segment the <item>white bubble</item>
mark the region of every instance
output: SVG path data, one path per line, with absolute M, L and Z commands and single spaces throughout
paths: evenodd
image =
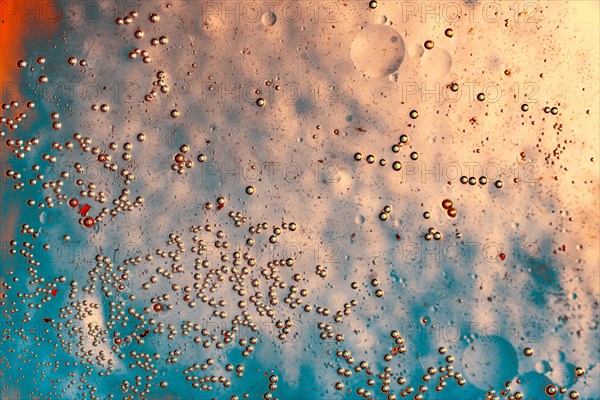
M 452 59 L 450 55 L 446 50 L 436 47 L 435 47 L 422 56 L 419 61 L 421 66 L 420 71 L 431 78 L 439 78 L 448 73 L 450 70 L 452 63 Z
M 363 224 L 365 221 L 366 220 L 364 216 L 363 215 L 359 215 L 355 217 L 355 223 L 358 224 Z
M 276 22 L 277 18 L 275 14 L 272 12 L 265 12 L 262 16 L 261 21 L 264 26 L 273 26 Z
M 386 76 L 398 69 L 404 59 L 405 49 L 404 43 L 399 33 L 387 26 L 381 25 L 368 25 L 366 28 L 357 33 L 352 42 L 350 55 L 353 63 L 356 68 L 368 76 L 378 78 Z

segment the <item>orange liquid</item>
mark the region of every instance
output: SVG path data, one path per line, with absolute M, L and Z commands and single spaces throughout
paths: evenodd
M 21 58 L 25 59 L 25 47 L 27 42 L 33 39 L 50 38 L 58 27 L 58 22 L 55 17 L 59 7 L 51 0 L 0 0 L 0 47 L 1 51 L 0 64 L 0 87 L 4 87 L 5 83 L 18 83 L 18 70 L 16 66 L 17 61 Z

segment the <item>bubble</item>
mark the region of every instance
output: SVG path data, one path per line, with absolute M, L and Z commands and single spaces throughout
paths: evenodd
M 252 186 L 247 186 L 246 189 L 246 193 L 250 195 L 254 194 L 255 192 L 255 188 Z
M 94 226 L 95 222 L 94 218 L 90 217 L 85 217 L 83 220 L 83 225 L 88 228 L 90 228 Z
M 403 60 L 405 51 L 404 43 L 398 32 L 388 26 L 382 25 L 369 25 L 356 34 L 352 42 L 350 56 L 353 63 L 356 68 L 367 76 L 374 78 L 380 78 L 389 75 L 399 68 Z
M 266 105 L 266 100 L 263 98 L 259 98 L 256 100 L 256 104 L 260 107 L 262 107 Z
M 172 118 L 178 118 L 180 114 L 178 110 L 172 110 L 170 114 Z
M 452 28 L 447 28 L 445 31 L 445 35 L 449 38 L 453 37 L 454 36 L 454 32 Z
M 410 158 L 413 160 L 417 160 L 419 157 L 419 156 L 418 152 L 413 152 L 410 154 Z
M 402 165 L 400 161 L 396 161 L 392 164 L 392 168 L 396 171 L 399 171 L 402 167 Z
M 545 393 L 549 396 L 553 396 L 557 394 L 557 388 L 553 385 L 548 385 L 547 387 L 546 385 Z
M 359 152 L 358 152 L 354 154 L 354 158 L 357 162 L 358 161 L 362 160 L 362 156 L 363 157 L 361 153 Z
M 277 18 L 275 14 L 274 13 L 269 11 L 264 13 L 261 18 L 261 21 L 264 26 L 273 26 L 276 22 Z
M 376 0 L 371 0 L 369 3 L 369 8 L 373 9 L 377 8 L 378 4 Z
M 409 115 L 411 119 L 415 119 L 418 118 L 418 111 L 414 110 L 410 111 Z
M 523 112 L 527 112 L 529 109 L 529 105 L 527 104 L 522 104 L 521 109 Z
M 425 49 L 430 50 L 434 48 L 434 42 L 431 40 L 426 40 L 424 44 Z
M 518 361 L 517 354 L 513 347 L 509 342 L 502 338 L 497 336 L 487 336 L 479 338 L 475 341 L 465 350 L 462 360 L 467 381 L 482 390 L 486 390 L 495 389 L 503 386 L 505 382 L 513 378 L 518 372 Z

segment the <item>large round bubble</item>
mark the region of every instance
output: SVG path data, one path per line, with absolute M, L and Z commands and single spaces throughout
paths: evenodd
M 465 350 L 463 357 L 464 374 L 467 381 L 482 390 L 501 389 L 506 381 L 512 379 L 518 372 L 518 360 L 516 351 L 510 343 L 501 337 L 495 336 L 487 336 L 479 339 Z
M 350 55 L 353 63 L 356 68 L 368 76 L 378 78 L 386 76 L 398 69 L 404 59 L 405 49 L 404 43 L 399 33 L 387 26 L 381 25 L 370 25 L 357 33 L 352 42 Z

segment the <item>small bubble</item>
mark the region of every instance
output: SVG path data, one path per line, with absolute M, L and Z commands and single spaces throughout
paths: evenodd
M 434 45 L 434 42 L 431 40 L 427 40 L 426 42 L 425 40 L 424 47 L 429 50 L 433 49 Z
M 413 152 L 410 154 L 410 158 L 413 160 L 417 160 L 419 157 L 419 156 L 418 152 Z
M 447 28 L 445 31 L 445 35 L 449 38 L 453 37 L 454 36 L 454 32 L 452 28 Z
M 269 11 L 264 13 L 261 18 L 261 21 L 264 26 L 273 26 L 276 22 L 277 18 L 275 14 L 274 13 Z
M 180 114 L 178 110 L 172 110 L 170 114 L 172 118 L 178 118 Z
M 400 161 L 395 161 L 392 165 L 392 166 L 395 171 L 399 171 L 402 167 L 402 165 Z
M 484 101 L 485 99 L 486 98 L 484 93 L 480 93 L 477 95 L 477 99 L 480 101 Z
M 266 100 L 263 98 L 259 98 L 256 100 L 256 104 L 260 107 L 262 107 L 266 105 Z
M 378 5 L 377 1 L 375 0 L 371 0 L 369 3 L 369 7 L 372 9 L 376 9 Z
M 359 152 L 358 152 L 354 154 L 354 158 L 357 162 L 358 161 L 362 160 L 362 156 L 363 157 L 361 153 Z
M 249 195 L 251 195 L 255 193 L 255 188 L 253 186 L 250 186 L 246 187 L 246 193 Z
M 527 112 L 529 109 L 529 105 L 527 104 L 522 104 L 521 109 L 523 112 Z
M 415 110 L 411 110 L 409 114 L 410 118 L 415 119 L 418 117 L 418 111 Z

